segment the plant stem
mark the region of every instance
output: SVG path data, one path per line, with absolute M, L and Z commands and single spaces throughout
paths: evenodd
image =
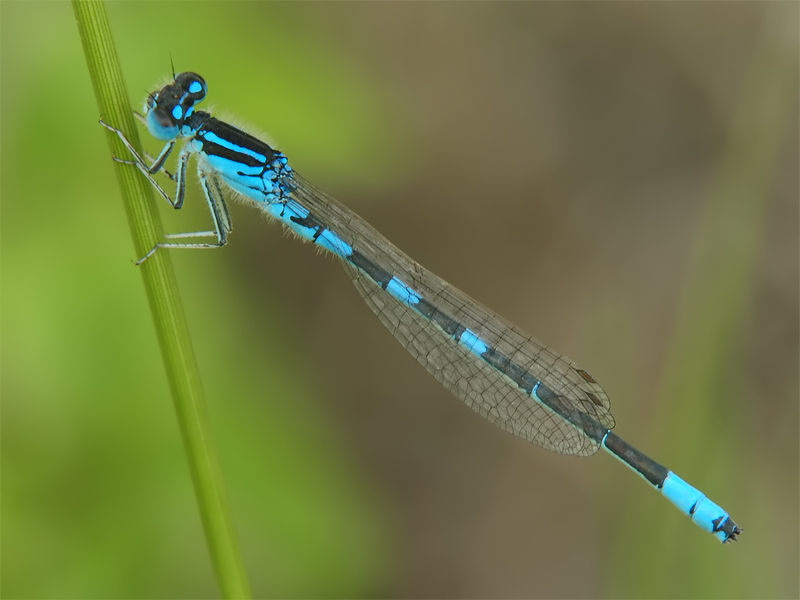
M 200 378 L 169 254 L 162 251 L 155 254 L 139 268 L 150 306 L 187 456 L 208 547 L 222 597 L 227 598 L 250 598 L 250 592 L 239 549 L 236 542 L 217 457 L 212 440 Z M 125 132 L 133 146 L 140 150 L 139 139 L 108 21 L 105 5 L 102 0 L 73 0 L 73 6 L 100 112 L 104 121 Z M 142 257 L 163 235 L 162 226 L 154 205 L 151 186 L 136 168 L 125 164 L 115 163 L 122 196 L 133 238 L 136 257 Z M 107 138 L 114 156 L 126 157 L 127 151 L 116 136 L 108 132 Z

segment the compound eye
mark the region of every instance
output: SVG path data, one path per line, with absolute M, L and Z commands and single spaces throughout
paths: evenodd
M 178 126 L 172 116 L 166 112 L 163 108 L 158 107 L 147 112 L 146 119 L 146 124 L 149 131 L 156 139 L 163 140 L 170 140 L 175 138 L 178 133 Z
M 153 120 L 161 127 L 167 128 L 173 126 L 175 120 L 174 115 L 170 115 L 162 109 L 160 108 L 151 112 Z M 181 107 L 174 107 L 179 108 Z

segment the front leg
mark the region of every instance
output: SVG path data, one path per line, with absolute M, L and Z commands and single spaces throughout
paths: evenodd
M 154 178 L 153 175 L 163 168 L 164 163 L 173 149 L 175 142 L 174 140 L 168 142 L 156 158 L 152 166 L 148 166 L 147 164 L 128 140 L 122 131 L 100 120 L 99 123 L 104 127 L 116 135 L 122 142 L 133 157 L 133 160 L 126 160 L 115 157 L 112 158 L 117 162 L 136 166 L 140 171 L 163 198 L 174 208 L 179 208 L 182 203 L 182 193 L 179 203 L 178 198 L 174 201 L 163 189 Z M 181 187 L 181 182 L 179 181 L 177 186 L 179 192 Z

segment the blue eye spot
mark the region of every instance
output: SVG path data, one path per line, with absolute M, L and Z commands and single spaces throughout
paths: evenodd
M 177 120 L 180 120 L 183 114 L 183 111 L 181 106 L 177 105 L 173 108 L 172 112 L 172 116 Z
M 195 81 L 190 84 L 189 88 L 189 92 L 195 94 L 201 91 L 202 87 L 200 83 Z

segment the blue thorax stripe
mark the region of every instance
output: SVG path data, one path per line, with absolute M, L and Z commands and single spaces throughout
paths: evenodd
M 249 156 L 255 159 L 261 164 L 265 164 L 267 159 L 264 155 L 246 147 L 238 145 L 226 139 L 222 138 L 213 131 L 205 131 L 202 135 L 205 140 L 214 144 L 216 144 L 233 152 Z

